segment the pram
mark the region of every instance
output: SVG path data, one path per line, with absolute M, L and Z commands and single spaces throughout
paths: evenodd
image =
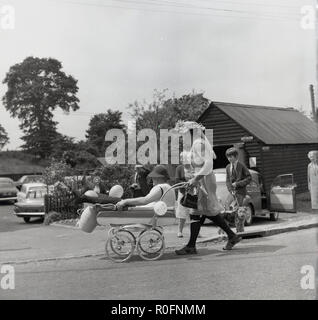
M 164 215 L 168 210 L 167 206 L 162 200 L 165 195 L 169 190 L 183 187 L 185 183 L 180 183 L 173 186 L 164 193 L 154 207 L 148 209 L 153 211 L 153 215 L 149 224 L 142 223 L 120 224 L 109 223 L 110 228 L 105 246 L 105 251 L 108 258 L 115 262 L 122 262 L 127 261 L 132 257 L 135 251 L 143 260 L 157 260 L 162 256 L 165 250 L 165 241 L 163 233 L 163 227 L 158 226 L 158 218 Z M 102 212 L 113 211 L 117 211 L 116 205 L 112 204 L 95 204 L 86 208 L 86 211 L 82 211 L 82 215 L 78 225 L 83 231 L 92 232 L 97 225 L 104 226 L 97 222 L 97 218 Z

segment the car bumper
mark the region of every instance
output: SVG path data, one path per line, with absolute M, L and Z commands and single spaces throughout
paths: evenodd
M 14 209 L 14 214 L 19 217 L 30 216 L 41 216 L 45 215 L 45 213 L 44 206 L 36 207 L 30 207 L 24 206 L 26 207 L 16 206 L 15 204 Z
M 0 197 L 0 202 L 3 201 L 16 201 L 17 199 L 16 195 L 15 197 L 10 196 L 12 197 Z
M 18 217 L 43 217 L 45 214 L 45 212 L 21 212 L 17 213 L 13 213 Z

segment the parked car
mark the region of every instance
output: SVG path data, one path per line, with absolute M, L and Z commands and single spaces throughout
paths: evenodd
M 281 212 L 295 212 L 296 208 L 295 191 L 296 186 L 293 181 L 293 174 L 288 174 L 280 175 L 274 179 L 269 192 L 266 193 L 264 189 L 261 174 L 258 172 L 253 170 L 249 170 L 252 176 L 252 180 L 247 187 L 247 194 L 246 198 L 247 206 L 247 212 L 245 224 L 251 226 L 254 216 L 269 216 L 272 221 L 278 220 L 279 214 Z M 217 188 L 217 195 L 220 202 L 225 208 L 229 208 L 231 204 L 229 200 L 229 192 L 226 186 L 226 169 L 223 168 L 213 170 L 216 176 Z
M 20 190 L 23 184 L 32 183 L 44 183 L 44 180 L 42 175 L 25 175 L 21 177 L 16 183 L 17 188 Z
M 0 201 L 9 201 L 13 203 L 17 200 L 17 196 L 18 190 L 15 185 L 13 180 L 9 178 L 0 178 Z
M 27 184 L 23 184 L 21 190 L 17 195 L 17 201 L 14 206 L 14 214 L 18 217 L 22 217 L 27 224 L 32 217 L 44 217 L 45 212 L 44 205 L 44 197 L 47 192 L 47 186 L 42 183 L 29 183 Z

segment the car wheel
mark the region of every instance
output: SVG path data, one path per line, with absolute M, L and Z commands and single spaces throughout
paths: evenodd
M 246 215 L 245 222 L 245 226 L 250 226 L 252 224 L 253 220 L 254 209 L 253 208 L 251 204 L 249 204 L 246 208 Z
M 30 221 L 30 217 L 25 217 L 23 218 L 26 223 L 29 223 Z
M 279 217 L 279 212 L 273 212 L 271 213 L 270 214 L 270 220 L 273 221 L 277 221 Z

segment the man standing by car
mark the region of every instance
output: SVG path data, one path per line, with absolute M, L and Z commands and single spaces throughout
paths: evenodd
M 226 156 L 229 162 L 226 168 L 226 184 L 228 189 L 231 194 L 235 192 L 238 202 L 239 206 L 243 206 L 244 199 L 246 195 L 246 186 L 251 182 L 252 178 L 250 173 L 247 167 L 242 163 L 238 161 L 238 152 L 236 148 L 232 147 L 226 151 Z

